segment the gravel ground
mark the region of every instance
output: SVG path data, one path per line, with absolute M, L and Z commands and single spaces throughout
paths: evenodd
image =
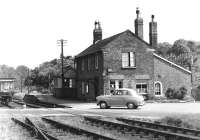
M 21 126 L 16 125 L 12 122 L 10 118 L 12 117 L 16 117 L 18 118 L 24 116 L 30 116 L 34 117 L 34 116 L 38 117 L 45 116 L 69 116 L 71 115 L 67 113 L 79 114 L 84 115 L 90 115 L 92 116 L 93 114 L 101 116 L 123 117 L 134 118 L 160 119 L 164 117 L 169 116 L 176 118 L 181 118 L 183 121 L 188 122 L 196 128 L 200 128 L 200 104 L 199 102 L 197 103 L 148 103 L 142 107 L 136 110 L 132 110 L 125 108 L 98 109 L 100 108 L 94 103 L 92 105 L 91 103 L 82 105 L 83 104 L 78 104 L 74 105 L 74 108 L 70 109 L 59 109 L 61 108 L 50 109 L 6 109 L 6 107 L 0 107 L 0 140 L 21 140 L 20 134 L 21 136 L 24 132 L 26 136 L 26 131 L 22 130 Z M 16 137 L 16 134 L 19 134 L 19 137 Z
M 31 137 L 30 133 L 25 129 L 20 126 L 15 124 L 15 123 L 10 120 L 10 118 L 3 118 L 5 119 L 0 119 L 0 140 L 38 140 L 35 138 Z

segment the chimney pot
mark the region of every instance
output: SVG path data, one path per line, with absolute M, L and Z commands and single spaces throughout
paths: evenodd
M 100 24 L 100 22 L 99 21 L 95 21 L 95 27 L 93 31 L 93 43 L 94 45 L 97 41 L 102 40 L 102 30 Z
M 136 10 L 137 18 L 135 20 L 135 35 L 141 38 L 142 40 L 143 38 L 143 19 L 140 17 L 139 16 L 140 12 L 138 6 Z

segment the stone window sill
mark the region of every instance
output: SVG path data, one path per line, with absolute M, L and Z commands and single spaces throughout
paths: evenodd
M 136 67 L 122 67 L 122 69 L 136 69 Z

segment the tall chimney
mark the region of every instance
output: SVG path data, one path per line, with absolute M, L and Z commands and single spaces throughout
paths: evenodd
M 95 21 L 95 27 L 93 31 L 93 43 L 94 45 L 97 41 L 102 40 L 102 30 L 100 24 L 100 22 L 99 21 Z
M 138 7 L 136 10 L 137 19 L 136 17 L 135 22 L 135 35 L 141 38 L 142 40 L 143 38 L 143 20 L 140 16 L 140 12 Z
M 151 46 L 153 47 L 157 47 L 157 22 L 154 21 L 154 15 L 152 15 L 151 18 L 152 19 L 150 23 L 149 21 L 149 41 Z

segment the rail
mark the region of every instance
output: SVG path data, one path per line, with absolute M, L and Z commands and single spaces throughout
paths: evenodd
M 64 124 L 51 119 L 45 118 L 44 117 L 42 118 L 45 122 L 46 121 L 61 128 L 65 130 L 66 129 L 78 134 L 85 134 L 89 136 L 92 136 L 94 140 L 95 139 L 96 140 L 96 139 L 111 140 L 117 140 L 114 138 L 110 138 L 112 137 L 102 135 L 95 132 L 93 132 L 77 127 L 67 124 Z
M 40 128 L 35 124 L 28 118 L 26 116 L 26 122 L 23 122 L 15 118 L 12 118 L 13 121 L 18 124 L 24 127 L 30 131 L 30 132 L 34 132 L 34 135 L 37 136 L 38 139 L 43 140 L 59 140 L 54 136 L 53 136 L 46 131 Z
M 144 126 L 135 126 L 110 120 L 103 120 L 98 118 L 88 117 L 85 116 L 84 118 L 89 121 L 93 123 L 110 126 L 123 130 L 124 130 L 124 133 L 132 133 L 134 136 L 134 134 L 142 132 L 142 135 L 144 135 L 144 134 L 148 136 L 149 135 L 154 135 L 151 137 L 155 138 L 159 136 L 163 137 L 167 140 L 175 139 L 176 140 L 200 140 L 200 137 L 194 136 L 183 134 L 171 132 L 150 128 L 148 128 Z
M 117 120 L 122 121 L 128 124 L 134 125 L 145 126 L 149 128 L 154 128 L 162 130 L 166 130 L 176 133 L 176 132 L 180 133 L 185 134 L 187 133 L 195 136 L 199 136 L 200 134 L 200 130 L 194 129 L 185 128 L 181 127 L 173 126 L 165 124 L 161 124 L 150 122 L 137 120 L 129 119 L 121 118 L 117 118 Z

